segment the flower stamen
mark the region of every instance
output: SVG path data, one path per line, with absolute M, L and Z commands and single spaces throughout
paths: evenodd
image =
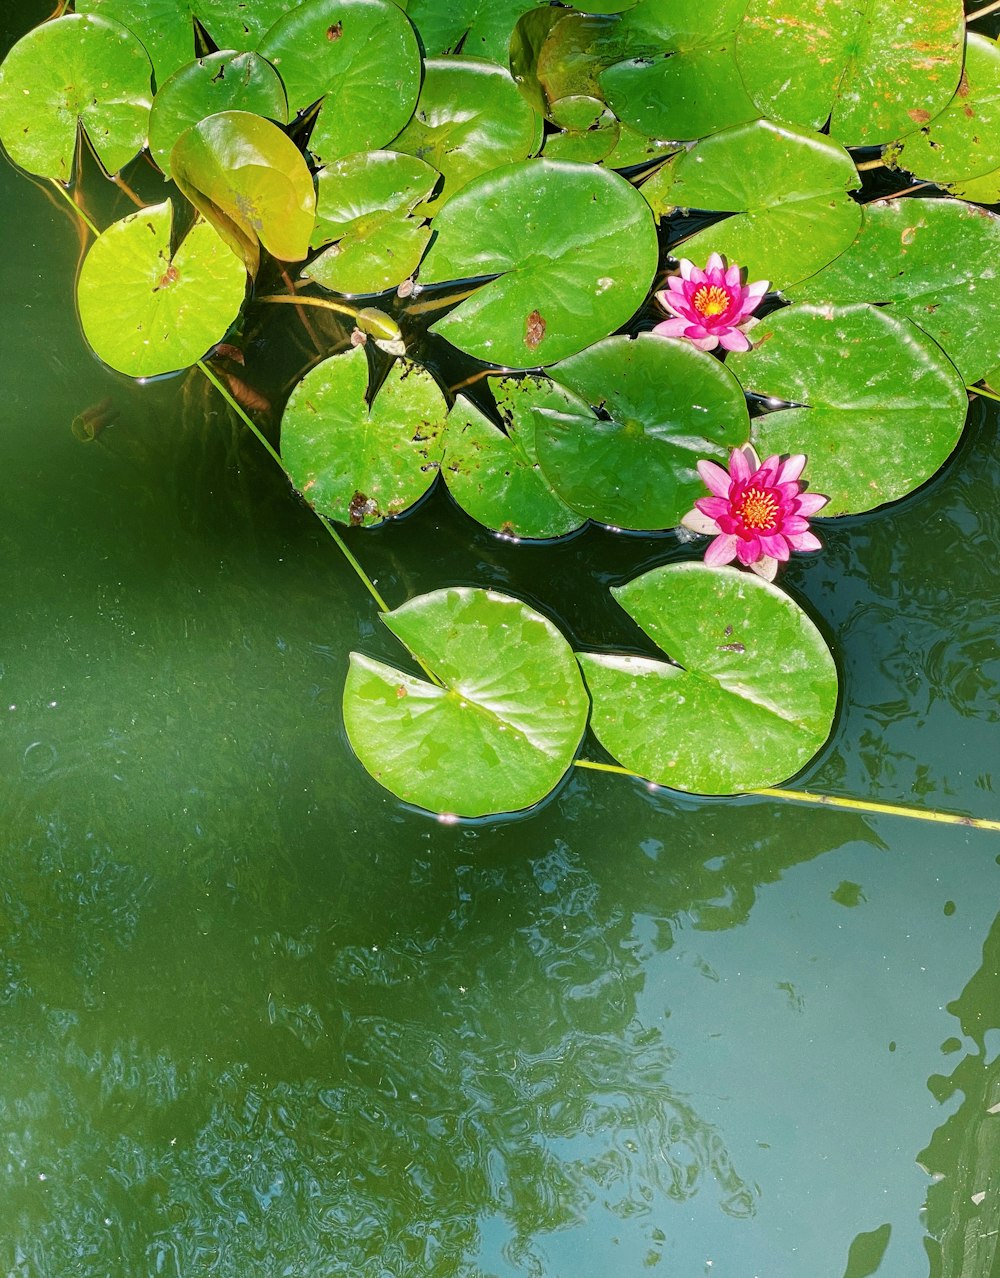
M 779 504 L 776 495 L 771 491 L 752 486 L 745 491 L 742 498 L 734 508 L 733 513 L 747 528 L 759 532 L 771 532 L 777 527 Z
M 703 285 L 694 292 L 692 300 L 695 307 L 704 318 L 712 318 L 725 312 L 731 304 L 733 299 L 727 290 L 716 285 Z

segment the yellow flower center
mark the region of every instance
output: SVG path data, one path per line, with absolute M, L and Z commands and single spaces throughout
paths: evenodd
M 704 318 L 712 318 L 725 312 L 730 304 L 730 293 L 725 289 L 716 285 L 701 285 L 695 292 L 692 300 L 695 307 Z
M 777 526 L 778 500 L 771 491 L 753 487 L 745 491 L 739 503 L 734 509 L 734 513 L 748 529 L 758 532 L 770 532 Z

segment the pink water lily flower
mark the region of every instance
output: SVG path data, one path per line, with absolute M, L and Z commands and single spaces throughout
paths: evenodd
M 736 560 L 768 580 L 774 580 L 779 562 L 787 561 L 791 551 L 815 551 L 823 545 L 809 529 L 808 518 L 827 504 L 829 497 L 804 491 L 799 481 L 807 459 L 800 453 L 783 459 L 773 454 L 762 463 L 750 444 L 731 452 L 728 470 L 708 459 L 697 462 L 698 473 L 713 495 L 695 501 L 695 508 L 680 521 L 688 530 L 714 536 L 705 553 L 705 564 L 718 567 Z
M 724 258 L 713 252 L 703 270 L 684 258 L 680 262 L 680 275 L 669 277 L 667 289 L 655 294 L 657 301 L 672 317 L 655 326 L 652 332 L 670 337 L 683 337 L 701 350 L 710 351 L 720 345 L 727 350 L 742 351 L 749 349 L 750 343 L 744 329 L 757 322 L 749 318 L 768 290 L 769 281 L 759 281 L 746 285 L 742 284 L 742 271 L 737 265 L 727 266 Z

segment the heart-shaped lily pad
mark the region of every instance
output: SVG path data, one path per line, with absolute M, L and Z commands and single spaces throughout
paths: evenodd
M 295 387 L 283 414 L 281 426 L 281 455 L 293 484 L 315 510 L 343 523 L 371 525 L 403 512 L 426 492 L 437 476 L 447 407 L 435 381 L 424 368 L 402 361 L 395 362 L 369 408 L 366 398 L 369 378 L 368 359 L 361 346 L 318 363 Z
M 526 378 L 515 380 L 502 378 L 496 388 L 498 408 L 506 426 L 506 433 L 495 426 L 469 401 L 460 395 L 448 416 L 442 471 L 450 493 L 464 510 L 482 524 L 512 538 L 555 538 L 580 528 L 585 518 L 565 504 L 554 491 L 538 464 L 535 442 L 535 408 L 542 403 L 566 404 L 566 394 L 546 379 Z
M 675 664 L 657 659 L 601 653 L 578 654 L 593 700 L 591 726 L 603 746 L 627 769 L 670 788 L 704 794 L 732 794 L 778 784 L 800 771 L 829 737 L 837 702 L 838 682 L 834 659 L 814 623 L 784 591 L 752 574 L 693 562 L 654 569 L 613 592 L 617 600 Z
M 275 65 L 285 84 L 291 111 L 300 111 L 322 99 L 322 106 L 310 137 L 309 148 L 318 159 L 326 163 L 353 153 L 383 146 L 399 133 L 409 119 L 417 99 L 421 74 L 421 60 L 415 32 L 405 13 L 391 0 L 306 0 L 276 22 L 258 46 L 258 51 Z
M 644 0 L 623 15 L 621 40 L 626 53 L 599 76 L 608 104 L 619 119 L 651 137 L 691 140 L 755 119 L 760 113 L 747 93 L 735 61 L 736 30 L 746 6 L 746 0 L 719 0 L 712 4 L 678 5 L 675 0 Z
M 435 220 L 436 237 L 421 267 L 420 280 L 426 284 L 498 274 L 432 327 L 457 347 L 483 360 L 517 369 L 546 365 L 580 351 L 625 323 L 644 300 L 656 269 L 658 251 L 655 228 L 649 207 L 635 188 L 613 172 L 591 166 L 544 160 L 530 160 L 495 170 L 472 181 L 447 203 Z
M 151 100 L 151 67 L 145 49 L 129 29 L 105 17 L 77 14 L 62 17 L 32 29 L 12 48 L 0 68 L 0 138 L 12 160 L 30 173 L 69 182 L 81 124 L 107 173 L 116 174 L 145 144 Z
M 519 92 L 508 70 L 484 59 L 454 57 L 425 60 L 423 85 L 414 115 L 402 133 L 392 142 L 392 149 L 422 159 L 441 173 L 444 183 L 426 211 L 431 215 L 473 178 L 496 167 L 528 158 L 540 145 L 542 121 Z
M 678 157 L 669 170 L 673 181 L 659 195 L 676 206 L 737 214 L 696 233 L 684 243 L 683 256 L 702 263 L 713 250 L 748 268 L 750 280 L 768 279 L 774 288 L 786 288 L 820 269 L 851 244 L 861 222 L 861 207 L 846 194 L 860 183 L 857 171 L 847 152 L 820 134 L 760 120 L 712 135 Z
M 172 204 L 168 202 L 141 210 L 112 225 L 94 242 L 83 264 L 78 283 L 78 307 L 84 334 L 98 356 L 108 365 L 132 377 L 151 377 L 189 367 L 222 339 L 239 314 L 246 290 L 246 272 L 209 224 L 197 222 L 171 256 Z
M 347 294 L 377 293 L 396 287 L 416 270 L 432 231 L 421 216 L 411 217 L 411 212 L 428 197 L 438 181 L 438 172 L 421 159 L 388 151 L 370 151 L 347 157 L 328 165 L 318 174 L 317 217 L 311 240 L 314 247 L 336 241 L 334 246 L 313 260 L 302 273 L 335 292 Z
M 149 150 L 164 173 L 170 176 L 170 153 L 180 135 L 206 117 L 232 109 L 267 117 L 280 124 L 287 123 L 287 106 L 284 89 L 279 76 L 270 63 L 253 52 L 235 53 L 226 51 L 209 55 L 188 64 L 176 72 L 156 93 L 149 123 Z
M 447 0 L 410 0 L 404 7 L 419 33 L 422 46 L 428 58 L 460 51 L 466 55 L 487 59 L 506 67 L 511 33 L 520 16 L 537 6 L 538 0 Z
M 536 411 L 536 446 L 542 469 L 557 493 L 573 508 L 602 523 L 628 529 L 653 530 L 675 527 L 705 489 L 695 467 L 700 459 L 727 460 L 730 450 L 747 442 L 751 430 L 744 393 L 735 378 L 721 362 L 685 342 L 646 333 L 633 341 L 623 336 L 610 337 L 549 369 L 552 378 L 581 397 L 579 404 L 541 405 Z
M 195 57 L 195 19 L 204 27 L 217 50 L 246 51 L 254 49 L 263 35 L 288 10 L 295 7 L 296 0 L 76 0 L 77 12 L 97 13 L 120 22 L 134 32 L 144 45 L 154 66 L 157 85 L 162 86 L 166 80 Z
M 864 301 L 886 305 L 892 313 L 907 317 L 929 334 L 946 350 L 968 384 L 975 382 L 1000 360 L 1000 327 L 996 318 L 1000 308 L 1000 217 L 979 208 L 953 200 L 931 199 L 904 199 L 865 206 L 863 223 L 857 239 L 842 255 L 815 276 L 789 291 L 794 300 L 845 303 Z
M 283 131 L 263 117 L 244 111 L 225 111 L 205 118 L 182 134 L 171 152 L 170 167 L 177 185 L 243 259 L 251 276 L 257 273 L 260 245 L 280 260 L 293 261 L 306 257 L 315 217 L 315 192 L 311 175 L 300 152 Z
M 958 442 L 968 408 L 963 380 L 937 343 L 906 319 L 876 307 L 864 305 L 831 306 L 801 304 L 768 314 L 753 330 L 754 347 L 744 353 L 733 353 L 726 362 L 747 391 L 800 406 L 770 412 L 752 422 L 752 439 L 761 455 L 806 453 L 810 488 L 831 498 L 823 516 L 867 510 L 899 498 L 922 484 L 941 467 Z
M 414 599 L 382 617 L 385 623 L 440 681 L 436 685 L 354 652 L 344 692 L 344 723 L 353 749 L 370 774 L 399 798 L 434 812 L 472 817 L 524 809 L 542 800 L 564 776 L 578 749 L 587 718 L 587 696 L 570 646 L 552 623 L 520 601 L 488 590 L 465 587 L 440 590 Z

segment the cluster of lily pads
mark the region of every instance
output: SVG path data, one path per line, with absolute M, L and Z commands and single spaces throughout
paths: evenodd
M 724 795 L 776 784 L 803 768 L 828 739 L 839 694 L 834 660 L 816 626 L 785 590 L 728 562 L 774 571 L 790 552 L 817 547 L 806 519 L 868 510 L 904 496 L 934 475 L 957 445 L 975 383 L 1000 383 L 1000 224 L 984 206 L 1000 198 L 1000 49 L 969 30 L 960 0 L 817 5 L 815 0 L 592 0 L 588 9 L 508 0 L 76 0 L 76 6 L 25 35 L 0 66 L 0 139 L 15 165 L 70 188 L 80 132 L 112 176 L 144 152 L 169 181 L 164 202 L 142 208 L 98 234 L 79 273 L 77 299 L 84 335 L 111 368 L 140 379 L 199 365 L 253 305 L 262 257 L 297 266 L 286 301 L 329 305 L 357 319 L 356 344 L 317 360 L 292 390 L 281 419 L 277 456 L 295 488 L 327 524 L 372 526 L 404 513 L 440 478 L 471 517 L 511 539 L 561 538 L 588 522 L 643 532 L 688 526 L 714 536 L 706 559 L 655 568 L 612 592 L 649 641 L 649 655 L 574 651 L 553 623 L 523 601 L 470 586 L 433 591 L 382 615 L 423 672 L 419 676 L 353 653 L 343 701 L 347 735 L 365 768 L 395 795 L 431 811 L 471 816 L 525 809 L 549 794 L 576 760 L 587 727 L 620 766 L 662 786 Z M 493 394 L 451 396 L 407 350 L 407 321 L 447 284 L 456 294 L 429 332 L 480 364 Z M 914 176 L 919 196 L 860 203 L 860 170 L 880 163 Z M 674 243 L 691 210 L 703 213 L 698 231 Z

